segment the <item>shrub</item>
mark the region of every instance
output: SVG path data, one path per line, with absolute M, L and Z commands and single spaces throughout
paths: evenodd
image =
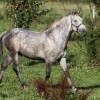
M 40 96 L 44 98 L 46 100 L 86 100 L 91 93 L 93 91 L 91 89 L 83 93 L 81 93 L 81 96 L 77 90 L 77 93 L 75 95 L 70 91 L 70 87 L 68 85 L 66 81 L 66 78 L 64 74 L 60 79 L 58 83 L 53 85 L 52 82 L 49 81 L 47 84 L 43 79 L 39 78 L 38 79 L 34 79 L 34 83 L 36 90 Z
M 87 25 L 88 29 L 88 34 L 87 34 L 85 42 L 86 42 L 87 53 L 88 59 L 89 64 L 96 65 L 100 65 L 100 23 L 99 25 L 100 21 L 99 19 L 94 20 L 93 22 L 88 18 L 86 18 Z
M 12 19 L 13 23 L 13 27 L 29 28 L 34 19 L 37 20 L 35 19 L 39 16 L 45 15 L 49 10 L 47 9 L 43 9 L 40 7 L 44 5 L 43 4 L 42 0 L 12 0 L 12 3 L 10 0 L 6 1 L 8 0 L 5 0 L 9 6 L 10 7 L 10 11 L 8 12 L 10 12 L 10 16 L 11 16 L 13 20 Z

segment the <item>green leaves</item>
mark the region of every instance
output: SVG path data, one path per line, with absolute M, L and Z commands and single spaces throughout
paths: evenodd
M 89 64 L 97 66 L 100 65 L 100 59 L 99 61 L 100 57 L 100 27 L 99 29 L 100 25 L 97 23 L 100 22 L 100 20 L 96 19 L 92 22 L 89 18 L 86 18 L 87 25 L 88 29 L 88 33 L 86 37 L 86 42 L 85 40 L 86 44 L 87 52 L 88 60 Z
M 100 6 L 100 0 L 91 0 L 95 5 Z
M 41 9 L 42 5 L 43 7 L 43 2 L 40 0 L 14 0 L 10 3 L 8 0 L 8 4 L 11 5 L 10 8 L 10 15 L 12 16 L 13 22 L 13 27 L 28 28 L 29 28 L 31 24 L 33 21 L 34 19 L 35 21 L 38 16 L 39 16 L 39 17 L 46 14 L 49 10 L 47 9 Z

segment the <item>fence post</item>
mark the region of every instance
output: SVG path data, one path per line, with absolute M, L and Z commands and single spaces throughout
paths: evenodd
M 90 10 L 90 15 L 91 21 L 94 21 L 96 17 L 96 7 L 92 2 L 89 6 Z
M 92 8 L 92 12 L 93 20 L 95 20 L 96 14 L 95 4 Z

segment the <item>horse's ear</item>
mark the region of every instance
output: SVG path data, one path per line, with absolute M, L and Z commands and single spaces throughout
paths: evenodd
M 77 12 L 73 9 L 71 13 L 73 15 L 77 14 L 75 13 Z
M 79 9 L 78 14 L 81 15 L 81 10 L 80 11 Z
M 77 14 L 81 15 L 81 10 L 77 11 L 73 9 L 71 13 L 72 15 L 76 15 Z
M 73 14 L 73 9 L 71 12 L 72 16 Z

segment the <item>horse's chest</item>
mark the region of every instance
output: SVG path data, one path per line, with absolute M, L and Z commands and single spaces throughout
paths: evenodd
M 49 59 L 53 60 L 53 61 L 60 58 L 64 55 L 64 51 L 59 49 L 60 48 L 57 48 L 53 47 L 55 48 L 50 49 L 52 50 L 48 49 L 47 50 L 45 53 L 46 57 Z
M 64 50 L 63 45 L 59 45 L 61 44 L 54 41 L 50 40 L 48 40 L 44 46 L 46 47 L 44 47 L 45 51 L 44 49 L 45 53 L 44 51 L 46 58 L 53 60 L 58 59 L 62 57 L 64 53 Z

